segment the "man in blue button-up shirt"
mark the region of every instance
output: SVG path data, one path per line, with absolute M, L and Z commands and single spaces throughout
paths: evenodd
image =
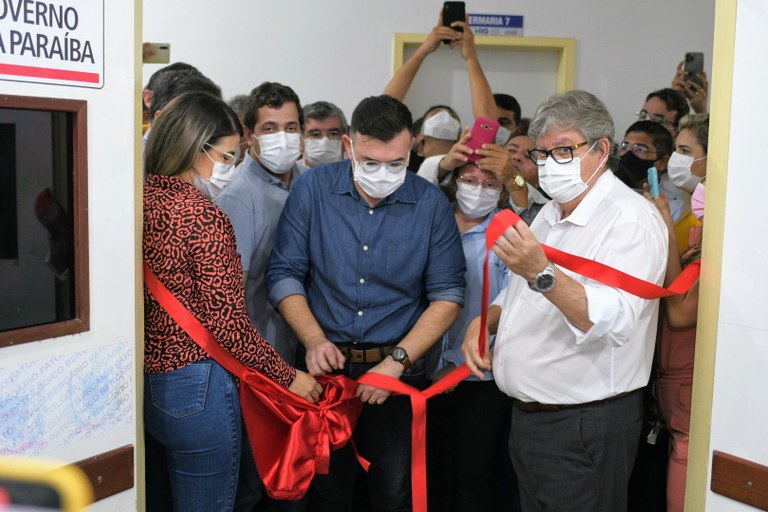
M 406 106 L 387 95 L 364 99 L 353 112 L 350 135 L 344 137 L 345 148 L 353 161 L 320 166 L 305 173 L 289 195 L 275 234 L 267 275 L 269 296 L 305 348 L 307 367 L 312 374 L 341 371 L 355 379 L 367 371 L 385 374 L 419 386 L 426 386 L 422 360 L 405 370 L 424 355 L 454 321 L 463 303 L 465 263 L 460 239 L 450 206 L 441 190 L 406 170 L 411 141 L 411 115 Z M 389 391 L 361 384 L 358 389 L 359 398 L 366 403 L 354 435 L 358 450 L 377 468 L 368 475 L 370 498 L 384 511 L 410 508 L 410 408 L 407 397 L 390 397 Z M 329 475 L 316 477 L 310 499 L 312 510 L 351 511 L 355 460 L 350 447 L 333 453 Z M 405 350 L 394 353 L 375 363 L 351 363 L 338 348 L 396 347 Z

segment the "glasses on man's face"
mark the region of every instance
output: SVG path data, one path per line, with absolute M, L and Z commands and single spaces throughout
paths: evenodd
M 471 175 L 463 175 L 458 178 L 458 181 L 474 189 L 478 186 L 482 186 L 482 190 L 490 193 L 502 190 L 502 185 L 499 180 L 491 178 L 483 180 L 482 181 L 476 177 Z
M 659 114 L 650 114 L 644 109 L 639 112 L 634 113 L 638 116 L 638 121 L 651 121 L 662 125 L 669 128 L 674 128 L 674 123 L 666 119 L 663 115 Z
M 551 156 L 556 163 L 563 164 L 573 161 L 574 157 L 573 151 L 589 143 L 585 141 L 571 146 L 562 146 L 553 148 L 550 150 L 535 148 L 528 151 L 529 157 L 535 162 L 537 166 L 544 166 L 547 157 Z
M 390 173 L 399 173 L 406 170 L 408 163 L 408 157 L 388 162 L 381 162 L 374 160 L 358 161 L 355 152 L 354 145 L 352 144 L 353 159 L 367 172 L 377 172 L 381 167 L 385 167 Z
M 658 153 L 650 150 L 647 146 L 637 143 L 633 144 L 627 141 L 622 141 L 619 147 L 621 154 L 623 154 L 628 151 L 632 152 L 637 156 L 644 159 L 652 155 L 656 155 Z
M 227 165 L 236 163 L 238 156 L 237 152 L 235 153 L 231 153 L 225 152 L 208 143 L 205 143 L 205 146 L 218 152 L 222 157 L 224 163 L 229 164 Z

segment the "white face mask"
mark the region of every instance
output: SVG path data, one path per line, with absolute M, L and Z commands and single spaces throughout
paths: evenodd
M 298 159 L 300 155 L 300 148 L 301 136 L 297 133 L 288 133 L 282 131 L 274 133 L 262 135 L 258 136 L 259 146 L 259 153 L 258 157 L 259 161 L 265 165 L 269 171 L 278 174 L 283 174 L 287 173 Z
M 470 218 L 475 219 L 486 216 L 496 208 L 501 194 L 501 190 L 486 189 L 481 185 L 472 186 L 461 182 L 457 182 L 456 200 L 459 208 L 462 212 Z
M 498 129 L 495 140 L 496 145 L 505 146 L 511 136 L 512 132 L 508 129 L 502 126 L 501 125 Z
M 550 196 L 556 202 L 561 204 L 569 202 L 577 197 L 587 189 L 588 184 L 595 175 L 607 158 L 607 153 L 605 157 L 599 164 L 588 180 L 584 182 L 581 177 L 581 157 L 574 157 L 571 162 L 561 164 L 556 162 L 550 155 L 546 160 L 543 166 L 539 166 L 539 181 L 540 185 L 546 194 Z M 585 154 L 589 153 L 597 143 L 596 141 Z
M 342 154 L 343 146 L 341 140 L 332 140 L 326 137 L 318 139 L 304 138 L 305 152 L 305 158 L 309 164 L 313 166 L 338 162 L 342 160 L 343 152 Z
M 213 165 L 211 176 L 209 179 L 202 179 L 199 175 L 195 177 L 195 186 L 205 195 L 211 200 L 215 200 L 227 186 L 234 175 L 235 167 L 235 163 L 226 163 L 216 161 L 204 150 L 205 154 L 212 161 Z
M 355 159 L 355 154 L 354 147 L 352 144 L 353 160 L 353 171 L 354 179 L 368 196 L 379 199 L 384 198 L 392 194 L 404 183 L 406 176 L 409 157 L 407 157 L 405 164 L 401 166 L 394 166 L 384 163 L 380 163 L 376 169 L 370 170 L 366 170 L 363 165 Z
M 692 193 L 699 181 L 700 183 L 701 178 L 692 174 L 691 169 L 693 162 L 707 157 L 696 159 L 690 156 L 681 154 L 677 152 L 673 152 L 667 164 L 667 171 L 671 180 L 675 186 Z
M 427 119 L 424 123 L 422 131 L 423 135 L 437 139 L 454 141 L 458 140 L 460 133 L 460 123 L 446 111 L 441 111 Z

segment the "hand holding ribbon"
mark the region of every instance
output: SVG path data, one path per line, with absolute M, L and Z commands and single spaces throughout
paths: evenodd
M 414 512 L 427 512 L 426 483 L 426 400 L 453 387 L 470 375 L 470 370 L 466 364 L 459 367 L 448 375 L 424 391 L 418 390 L 392 377 L 369 372 L 359 379 L 359 383 L 388 389 L 395 393 L 411 396 L 413 414 L 412 433 L 412 494 Z M 616 287 L 643 298 L 652 299 L 686 292 L 698 278 L 699 264 L 692 264 L 666 289 L 642 280 L 603 264 L 564 252 L 541 244 L 540 249 L 549 261 L 594 280 Z M 511 227 L 515 226 L 521 219 L 512 210 L 501 210 L 492 220 L 486 233 L 486 255 L 484 267 L 483 300 L 478 331 L 477 351 L 482 360 L 488 361 L 487 346 L 488 305 L 490 292 L 488 262 L 488 254 L 502 235 Z M 536 252 L 528 235 L 534 236 L 527 227 L 518 226 L 515 230 L 521 239 L 514 242 L 520 244 L 529 251 Z M 539 268 L 546 264 L 542 263 Z

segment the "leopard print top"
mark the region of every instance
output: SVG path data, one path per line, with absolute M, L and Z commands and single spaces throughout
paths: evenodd
M 245 365 L 261 372 L 285 387 L 290 385 L 296 373 L 260 334 L 250 320 L 245 303 L 245 293 L 242 283 L 243 272 L 232 226 L 226 214 L 190 184 L 177 177 L 149 175 L 144 187 L 143 210 L 143 259 L 161 281 L 196 318 L 209 330 L 222 346 Z M 210 358 L 161 307 L 145 286 L 145 373 L 165 373 Z

